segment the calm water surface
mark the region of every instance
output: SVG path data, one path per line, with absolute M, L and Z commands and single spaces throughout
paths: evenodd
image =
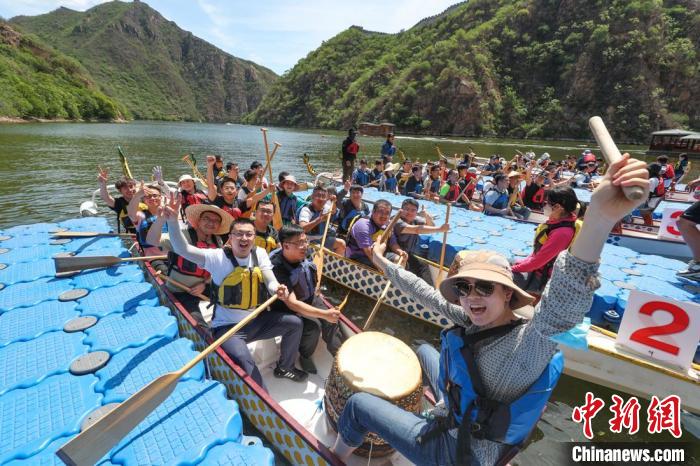
M 3 208 L 0 218 L 0 229 L 19 224 L 61 220 L 78 216 L 81 202 L 88 200 L 97 187 L 96 174 L 98 165 L 110 169 L 112 182 L 122 174 L 116 149 L 120 144 L 127 155 L 131 170 L 136 178 L 149 180 L 153 165 L 162 165 L 167 180 L 174 180 L 190 170 L 182 160 L 183 154 L 195 154 L 200 170 L 205 172 L 205 154 L 221 154 L 225 161 L 237 161 L 241 167 L 241 174 L 255 160 L 265 161 L 261 132 L 258 127 L 238 125 L 144 122 L 125 124 L 34 124 L 0 125 L 0 198 Z M 613 392 L 605 388 L 563 376 L 530 444 L 514 463 L 523 464 L 555 465 L 564 463 L 564 450 L 556 447 L 559 442 L 584 440 L 580 426 L 570 421 L 572 407 L 583 402 L 586 391 L 592 391 L 608 403 Z M 395 142 L 410 159 L 436 159 L 435 144 L 447 155 L 472 149 L 481 157 L 496 153 L 511 158 L 517 150 L 532 150 L 538 155 L 547 152 L 558 160 L 568 154 L 578 155 L 585 148 L 594 146 L 580 142 L 490 139 L 428 138 L 398 136 Z M 344 132 L 270 128 L 268 133 L 270 148 L 275 141 L 281 144 L 273 164 L 275 175 L 283 170 L 292 172 L 300 179 L 312 180 L 302 163 L 302 154 L 307 153 L 317 171 L 340 170 L 340 145 L 345 136 Z M 438 343 L 439 333 L 436 327 L 384 307 L 374 322 L 373 329 L 393 334 L 414 347 L 423 342 Z M 633 436 L 611 434 L 607 428 L 607 408 L 596 417 L 594 426 L 601 441 L 668 441 L 671 436 L 641 433 Z M 369 314 L 374 302 L 354 293 L 347 308 L 350 316 L 361 327 Z M 371 162 L 378 157 L 383 138 L 360 137 L 360 156 Z M 646 146 L 624 146 L 620 148 L 642 158 Z M 345 295 L 343 289 L 329 285 L 329 294 L 339 300 Z M 689 442 L 698 440 L 686 432 L 681 440 Z M 113 214 L 103 207 L 101 212 L 113 219 Z M 643 401 L 642 426 L 646 425 Z

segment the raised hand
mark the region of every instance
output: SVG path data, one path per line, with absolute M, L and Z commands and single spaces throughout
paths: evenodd
M 177 216 L 180 209 L 180 198 L 179 194 L 174 192 L 170 192 L 166 197 L 164 204 L 158 209 L 158 216 L 162 217 L 166 220 L 177 220 Z
M 207 164 L 209 166 L 214 166 L 216 162 L 216 157 L 212 155 L 208 155 L 206 158 Z
M 97 177 L 99 182 L 102 183 L 106 184 L 108 180 L 108 173 L 109 173 L 107 169 L 103 169 L 102 167 L 98 166 L 98 175 Z
M 350 179 L 349 179 L 344 182 L 344 188 L 346 192 L 349 192 L 351 187 L 351 183 Z
M 162 167 L 160 166 L 154 166 L 152 170 L 153 180 L 159 184 L 163 183 L 162 171 Z
M 593 214 L 608 222 L 611 226 L 621 219 L 644 201 L 644 197 L 638 200 L 629 200 L 622 191 L 622 186 L 638 186 L 642 188 L 643 192 L 648 194 L 649 190 L 648 170 L 645 162 L 630 158 L 630 154 L 626 153 L 619 160 L 611 165 L 592 194 L 588 213 L 586 218 Z

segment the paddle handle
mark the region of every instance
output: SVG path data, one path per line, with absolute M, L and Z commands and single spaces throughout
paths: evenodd
M 237 324 L 226 332 L 189 362 L 176 372 L 181 376 L 187 372 L 211 353 L 224 343 L 232 336 L 270 306 L 274 302 L 279 298 L 276 294 L 260 305 Z
M 394 217 L 393 217 L 380 237 L 379 242 L 382 243 L 386 243 L 389 239 L 391 235 L 395 225 L 400 218 L 401 210 L 400 208 Z
M 443 233 L 443 242 L 441 250 L 439 266 L 435 287 L 439 287 L 442 277 L 444 261 L 446 249 L 447 239 L 448 232 L 447 231 Z M 450 214 L 451 210 L 451 204 L 447 204 L 445 223 L 449 223 Z
M 159 270 L 156 274 L 174 286 L 190 293 L 191 293 L 191 288 L 172 278 L 166 275 L 163 275 Z M 202 294 L 199 293 L 194 295 L 204 301 L 209 302 L 209 298 Z
M 618 161 L 622 156 L 620 152 L 602 120 L 599 116 L 594 116 L 589 119 L 589 126 L 600 148 L 606 162 L 609 166 Z M 625 196 L 632 201 L 637 201 L 641 199 L 646 195 L 641 186 L 623 186 L 622 189 Z
M 166 255 L 161 255 L 157 256 L 144 256 L 134 257 L 120 258 L 121 262 L 143 261 L 165 260 L 167 260 L 168 256 Z
M 315 295 L 319 293 L 321 283 L 323 266 L 325 257 L 325 243 L 331 222 L 331 215 L 326 222 L 320 245 L 320 248 L 318 253 L 320 258 L 319 262 L 317 265 L 317 279 L 315 291 Z M 332 203 L 329 213 L 335 213 L 336 203 L 335 199 Z M 323 213 L 320 215 L 324 215 Z
M 387 279 L 387 283 L 384 288 L 381 294 L 375 304 L 366 322 L 363 327 L 363 331 L 367 330 L 374 319 L 391 286 L 391 282 Z M 403 258 L 399 263 L 400 267 L 404 262 Z

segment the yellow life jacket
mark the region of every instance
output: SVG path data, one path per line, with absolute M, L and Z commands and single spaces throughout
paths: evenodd
M 224 251 L 234 267 L 232 272 L 228 274 L 220 284 L 216 284 L 212 283 L 211 290 L 211 300 L 213 304 L 218 304 L 224 307 L 232 309 L 241 309 L 245 310 L 255 308 L 267 298 L 267 288 L 264 282 L 263 275 L 258 263 L 256 248 L 251 251 L 251 261 L 248 267 L 240 266 L 233 253 L 230 248 L 225 248 Z
M 583 221 L 578 218 L 575 222 L 567 221 L 560 222 L 556 224 L 551 224 L 543 223 L 538 226 L 535 231 L 535 235 L 534 246 L 535 252 L 541 248 L 545 244 L 548 239 L 548 232 L 561 227 L 574 227 L 574 235 L 570 244 L 572 244 L 581 229 Z
M 256 234 L 254 242 L 255 246 L 259 247 L 266 250 L 269 253 L 278 247 L 278 244 L 274 236 L 274 228 L 269 225 L 266 233 L 256 231 Z
M 352 229 L 356 221 L 364 217 L 358 215 L 351 221 L 348 227 L 348 233 L 347 235 L 348 245 L 353 245 L 353 247 L 359 247 L 356 240 L 352 234 Z M 375 242 L 381 237 L 385 230 L 384 228 L 378 228 L 376 232 L 371 235 L 372 241 Z M 376 227 L 376 225 L 371 218 L 367 218 L 369 222 Z

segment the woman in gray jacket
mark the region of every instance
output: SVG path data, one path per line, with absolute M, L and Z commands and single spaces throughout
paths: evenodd
M 591 304 L 594 291 L 599 285 L 596 275 L 603 246 L 613 225 L 641 202 L 627 200 L 622 191 L 621 186 L 639 186 L 648 191 L 648 173 L 644 162 L 632 159 L 627 155 L 612 165 L 593 194 L 583 227 L 570 249 L 559 254 L 550 280 L 533 312 L 531 305 L 533 298 L 514 284 L 508 261 L 503 256 L 485 251 L 466 251 L 457 256 L 448 276 L 436 291 L 411 273 L 400 268 L 383 257 L 385 245 L 374 244 L 373 260 L 395 286 L 427 308 L 437 310 L 456 325 L 442 333 L 440 353 L 428 344 L 418 349 L 418 359 L 439 403 L 433 415 L 427 418 L 408 412 L 378 397 L 365 393 L 354 394 L 348 401 L 339 419 L 338 436 L 332 450 L 343 459 L 348 458 L 367 432 L 375 432 L 411 461 L 421 465 L 443 465 L 460 464 L 491 465 L 508 459 L 527 438 L 537 422 L 562 370 L 562 357 L 550 337 L 570 329 L 582 321 Z M 518 318 L 528 310 L 531 316 L 529 320 Z

